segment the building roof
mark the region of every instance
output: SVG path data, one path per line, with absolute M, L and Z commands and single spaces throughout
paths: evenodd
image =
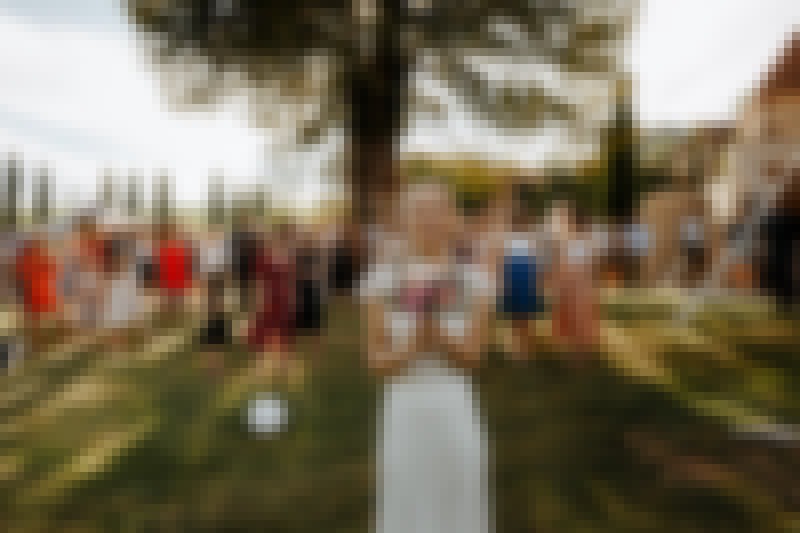
M 795 31 L 787 40 L 783 48 L 763 79 L 759 88 L 759 97 L 763 100 L 768 100 L 777 96 L 790 94 L 795 95 L 800 95 L 800 31 Z

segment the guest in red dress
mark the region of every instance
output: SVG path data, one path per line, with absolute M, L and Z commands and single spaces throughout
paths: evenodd
M 254 322 L 249 332 L 249 343 L 252 348 L 260 351 L 269 350 L 277 354 L 284 361 L 293 350 L 295 335 L 294 329 L 295 281 L 294 263 L 291 242 L 291 228 L 287 225 L 282 225 L 276 229 L 271 243 L 260 250 L 256 264 L 256 281 L 259 292 L 256 296 L 257 311 Z
M 178 237 L 177 228 L 173 225 L 167 225 L 162 228 L 161 242 L 157 252 L 157 260 L 159 285 L 167 300 L 167 308 L 171 313 L 182 309 L 185 297 L 192 284 L 192 251 L 187 243 Z

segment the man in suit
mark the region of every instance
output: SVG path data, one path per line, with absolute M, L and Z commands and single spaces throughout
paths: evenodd
M 781 308 L 785 310 L 796 308 L 800 298 L 800 175 L 794 175 L 785 191 L 776 210 L 767 217 L 761 227 L 761 234 L 763 250 L 760 273 L 761 285 L 768 293 L 775 297 Z

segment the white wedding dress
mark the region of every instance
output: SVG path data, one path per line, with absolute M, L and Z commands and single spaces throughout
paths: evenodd
M 379 459 L 377 511 L 375 530 L 379 533 L 487 533 L 493 530 L 490 517 L 487 435 L 471 380 L 467 374 L 454 368 L 440 354 L 432 353 L 422 357 L 403 373 L 392 377 L 385 384 L 378 438 Z M 487 272 L 461 266 L 459 303 L 441 314 L 442 325 L 453 335 L 465 335 L 471 326 L 468 311 L 472 298 L 493 292 L 493 286 Z M 364 286 L 366 295 L 387 297 L 407 281 L 397 268 L 385 266 L 374 268 Z M 391 307 L 390 302 L 385 322 L 393 342 L 403 343 L 415 329 L 414 316 Z

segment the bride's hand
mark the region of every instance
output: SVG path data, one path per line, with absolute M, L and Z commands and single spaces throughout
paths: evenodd
M 433 313 L 428 311 L 419 313 L 418 317 L 416 347 L 417 351 L 431 351 L 432 347 L 435 346 L 437 337 L 436 319 Z

